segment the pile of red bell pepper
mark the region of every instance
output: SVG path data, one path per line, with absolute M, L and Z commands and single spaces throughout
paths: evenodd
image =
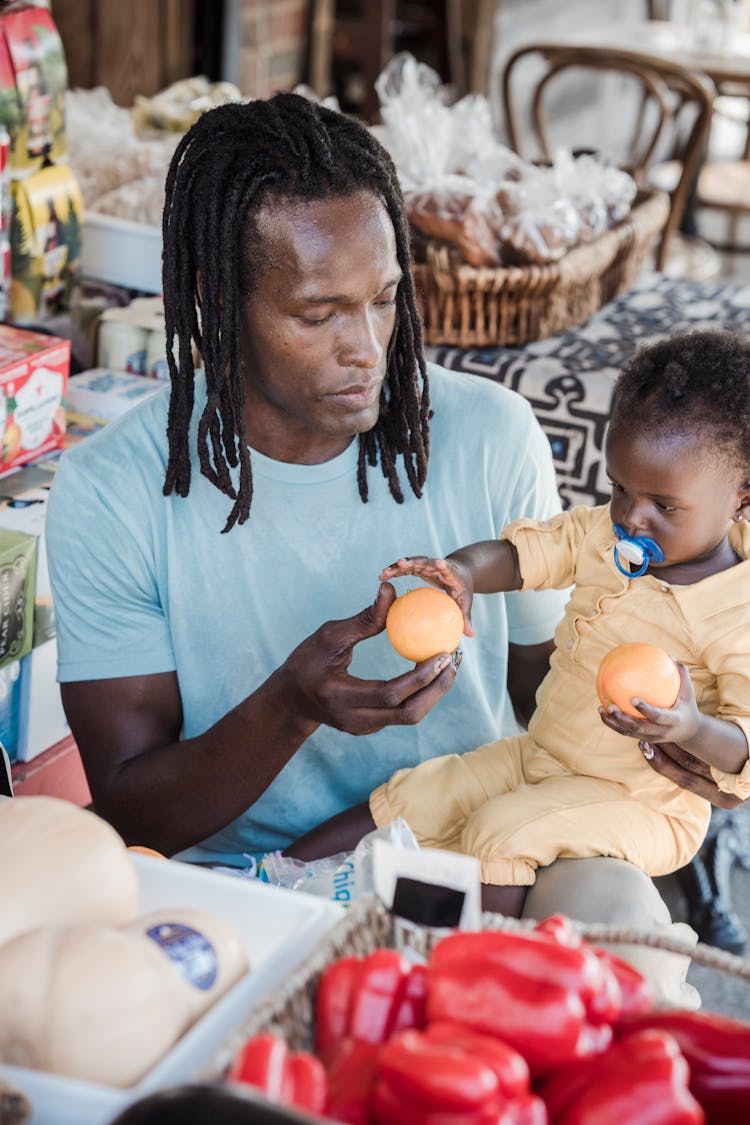
M 427 965 L 414 964 L 391 948 L 338 959 L 320 977 L 316 1009 L 315 1052 L 290 1052 L 283 1038 L 265 1033 L 249 1040 L 235 1058 L 227 1078 L 256 1085 L 279 1104 L 296 1106 L 350 1125 L 629 1125 L 722 1125 L 750 1120 L 750 1025 L 716 1016 L 679 1010 L 655 1011 L 647 982 L 628 964 L 580 939 L 570 921 L 557 915 L 524 932 L 455 932 L 436 943 Z

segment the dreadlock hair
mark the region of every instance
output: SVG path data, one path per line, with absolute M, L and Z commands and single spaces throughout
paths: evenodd
M 294 94 L 281 92 L 269 99 L 223 105 L 202 115 L 179 142 L 168 170 L 163 225 L 163 289 L 171 389 L 168 420 L 168 458 L 164 494 L 188 495 L 191 479 L 189 432 L 194 403 L 195 375 L 191 341 L 195 341 L 205 372 L 207 399 L 199 421 L 197 445 L 201 473 L 234 502 L 224 532 L 248 519 L 253 489 L 250 456 L 244 432 L 244 391 L 240 347 L 240 306 L 265 266 L 264 247 L 255 222 L 258 211 L 270 201 L 317 200 L 369 190 L 382 201 L 393 224 L 398 262 L 403 274 L 396 296 L 396 324 L 390 341 L 378 423 L 359 438 L 358 488 L 363 503 L 368 499 L 366 468 L 379 462 L 394 500 L 403 502 L 396 460 L 401 455 L 409 484 L 419 498 L 426 478 L 429 449 L 429 389 L 423 354 L 421 326 L 413 286 L 408 228 L 395 168 L 386 150 L 362 124 Z M 237 487 L 229 471 L 239 464 Z
M 717 453 L 739 466 L 750 480 L 750 341 L 739 335 L 723 330 L 694 330 L 678 333 L 640 349 L 625 366 L 616 382 L 610 424 L 612 428 L 652 432 L 658 429 L 669 433 L 708 434 Z

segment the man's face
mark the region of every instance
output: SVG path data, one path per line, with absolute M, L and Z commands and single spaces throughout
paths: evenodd
M 245 425 L 249 445 L 275 459 L 305 463 L 325 462 L 343 450 L 355 435 L 372 429 L 378 419 L 381 390 L 386 371 L 388 347 L 396 319 L 395 299 L 400 276 L 393 225 L 381 200 L 367 191 L 353 196 L 315 201 L 272 201 L 259 212 L 257 223 L 264 266 L 241 310 L 241 338 L 246 394 Z
M 721 543 L 743 498 L 741 471 L 732 467 L 730 459 L 721 455 L 707 435 L 657 435 L 618 428 L 609 432 L 606 443 L 607 471 L 612 483 L 611 520 L 622 525 L 629 535 L 653 538 L 665 553 L 663 564 L 651 564 L 652 569 L 677 565 L 703 558 Z

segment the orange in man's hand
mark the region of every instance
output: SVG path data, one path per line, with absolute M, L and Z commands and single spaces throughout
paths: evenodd
M 631 699 L 637 697 L 656 707 L 671 708 L 676 702 L 680 687 L 679 671 L 673 659 L 660 647 L 645 643 L 627 643 L 615 647 L 602 659 L 597 676 L 596 688 L 600 701 L 605 708 L 613 704 L 625 713 L 637 718 L 644 717 L 632 706 Z
M 131 845 L 126 849 L 137 854 L 147 855 L 162 859 L 168 859 L 163 853 L 149 847 L 142 845 Z
M 426 660 L 440 653 L 452 653 L 457 647 L 463 634 L 463 617 L 461 609 L 450 595 L 433 587 L 425 586 L 411 590 L 397 598 L 390 608 L 386 620 L 386 631 L 393 648 L 405 658 L 416 663 Z

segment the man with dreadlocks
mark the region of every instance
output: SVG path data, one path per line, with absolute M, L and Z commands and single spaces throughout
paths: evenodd
M 318 823 L 362 800 L 397 769 L 449 751 L 466 750 L 518 729 L 515 714 L 529 715 L 566 596 L 556 591 L 484 598 L 473 622 L 482 641 L 461 660 L 444 653 L 405 672 L 382 632 L 396 590 L 384 582 L 371 605 L 373 576 L 410 541 L 437 555 L 448 544 L 494 538 L 511 519 L 550 517 L 559 507 L 549 446 L 524 399 L 489 381 L 425 365 L 410 268 L 410 251 L 402 199 L 391 158 L 365 127 L 293 94 L 208 111 L 180 140 L 167 177 L 163 230 L 163 287 L 171 386 L 62 457 L 49 509 L 48 542 L 59 630 L 59 672 L 65 708 L 83 760 L 95 806 L 128 839 L 192 861 L 242 865 L 246 856 L 284 847 Z M 633 869 L 631 896 L 661 901 L 648 880 Z M 192 344 L 201 352 L 202 370 L 193 369 Z M 563 895 L 572 884 L 563 862 Z M 564 908 L 559 895 L 542 909 Z

